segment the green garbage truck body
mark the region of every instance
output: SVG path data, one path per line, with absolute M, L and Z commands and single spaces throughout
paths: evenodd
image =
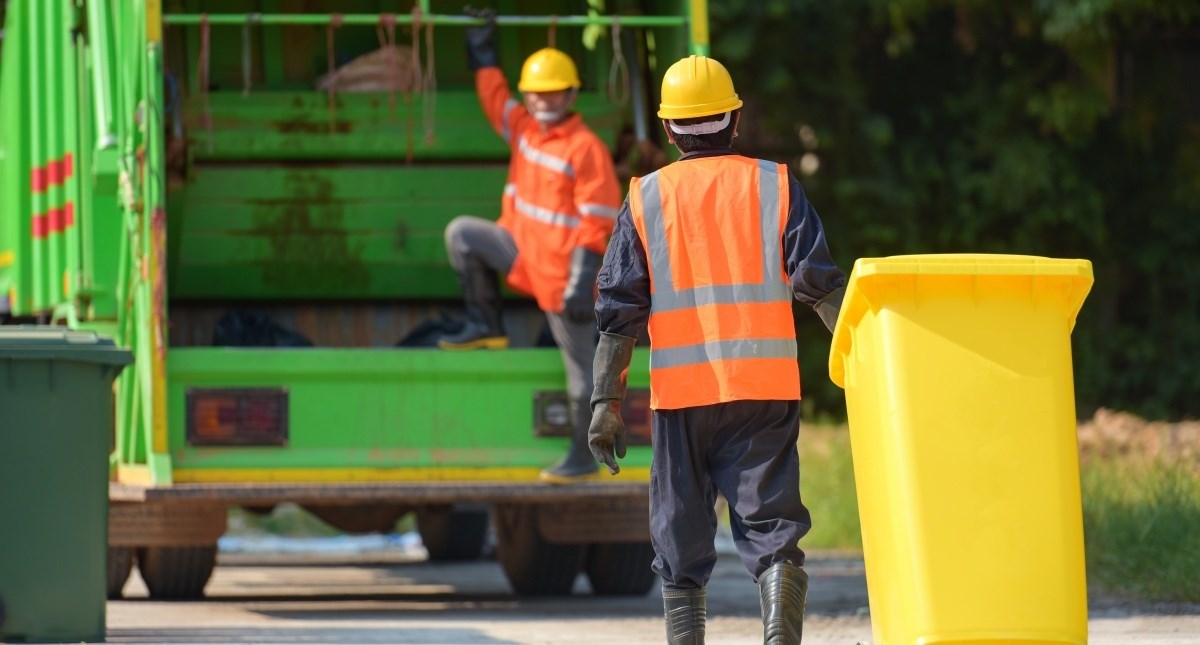
M 540 484 L 537 472 L 564 454 L 570 432 L 562 357 L 542 340 L 544 317 L 531 300 L 509 293 L 504 314 L 512 350 L 454 353 L 412 346 L 458 306 L 458 285 L 445 256 L 443 229 L 458 214 L 498 217 L 510 150 L 483 117 L 465 59 L 461 2 L 380 0 L 135 0 L 8 0 L 0 9 L 0 318 L 51 322 L 108 334 L 136 357 L 116 383 L 116 431 L 110 463 L 110 583 L 118 589 L 135 558 L 153 596 L 183 597 L 201 594 L 230 505 L 258 510 L 293 501 L 346 531 L 386 530 L 413 511 L 432 556 L 467 557 L 479 549 L 491 510 L 504 568 L 517 592 L 568 593 L 570 584 L 521 567 L 521 553 L 559 545 L 570 576 L 620 562 L 649 570 L 646 487 L 650 460 L 646 356 L 635 357 L 626 412 L 634 441 L 620 476 L 561 486 Z M 626 177 L 647 160 L 636 153 L 656 128 L 652 112 L 662 71 L 678 57 L 708 49 L 704 1 L 498 0 L 501 63 L 513 83 L 526 55 L 551 43 L 576 59 L 584 83 L 575 109 L 610 147 Z M 596 573 L 591 584 L 602 593 L 643 593 L 650 578 L 612 580 Z

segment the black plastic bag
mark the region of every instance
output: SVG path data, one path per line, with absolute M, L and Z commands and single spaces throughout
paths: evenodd
M 464 323 L 448 316 L 445 312 L 441 312 L 437 318 L 423 321 L 415 328 L 396 343 L 396 347 L 422 348 L 437 347 L 438 342 L 443 336 L 456 333 L 462 330 Z
M 313 343 L 298 332 L 286 328 L 274 322 L 266 314 L 257 311 L 233 310 L 228 312 L 219 319 L 214 328 L 213 346 L 246 347 L 312 347 Z

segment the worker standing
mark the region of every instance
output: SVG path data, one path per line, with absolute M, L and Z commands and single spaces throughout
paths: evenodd
M 562 351 L 571 401 L 572 441 L 566 457 L 540 472 L 544 481 L 565 482 L 596 474 L 598 466 L 588 450 L 587 439 L 596 338 L 595 281 L 620 202 L 620 193 L 609 149 L 571 110 L 581 84 L 574 62 L 564 52 L 546 47 L 532 54 L 524 63 L 518 85 L 524 101 L 513 99 L 497 59 L 495 14 L 486 9 L 471 14 L 486 20 L 486 24 L 467 29 L 467 60 L 475 75 L 477 94 L 486 117 L 511 148 L 512 154 L 498 222 L 467 216 L 456 217 L 445 229 L 447 251 L 464 293 L 466 323 L 461 332 L 444 337 L 438 344 L 443 349 L 505 348 L 509 345 L 501 323 L 499 275 L 515 290 L 532 295 L 547 316 L 554 339 Z
M 659 113 L 669 140 L 683 153 L 680 160 L 632 182 L 599 276 L 598 322 L 601 335 L 595 363 L 590 444 L 593 454 L 615 474 L 625 451 L 620 405 L 636 337 L 649 328 L 653 454 L 650 491 L 654 571 L 661 577 L 669 643 L 703 643 L 706 606 L 705 588 L 715 562 L 716 493 L 728 500 L 733 537 L 743 563 L 758 582 L 764 621 L 764 643 L 800 643 L 808 579 L 798 542 L 812 524 L 800 495 L 798 452 L 800 384 L 791 297 L 811 306 L 831 331 L 836 321 L 847 278 L 830 258 L 820 218 L 785 165 L 742 156 L 730 147 L 739 125 L 741 102 L 726 68 L 711 58 L 693 55 L 672 65 L 664 75 Z

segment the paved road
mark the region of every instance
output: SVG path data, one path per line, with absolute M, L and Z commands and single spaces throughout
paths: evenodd
M 586 580 L 580 577 L 573 597 L 535 600 L 512 597 L 496 562 L 443 565 L 412 561 L 356 562 L 350 558 L 314 563 L 292 557 L 224 556 L 208 588 L 209 598 L 206 602 L 166 603 L 149 601 L 136 574 L 125 588 L 130 599 L 108 603 L 109 641 L 117 643 L 460 643 L 511 644 L 618 643 L 625 645 L 663 642 L 661 600 L 657 592 L 638 598 L 597 598 L 589 595 Z M 808 565 L 812 579 L 805 644 L 846 644 L 871 640 L 862 560 L 827 556 L 812 559 Z M 1103 601 L 1093 609 L 1091 644 L 1179 645 L 1200 643 L 1200 607 L 1138 609 Z M 710 587 L 708 643 L 761 643 L 761 627 L 756 589 L 734 556 L 722 556 Z

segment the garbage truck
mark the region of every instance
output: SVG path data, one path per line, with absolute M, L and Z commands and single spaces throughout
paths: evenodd
M 411 513 L 432 559 L 476 558 L 492 526 L 498 559 L 515 593 L 567 595 L 582 571 L 596 594 L 646 594 L 653 582 L 648 526 L 649 421 L 647 356 L 635 357 L 625 410 L 632 443 L 622 473 L 561 486 L 538 482 L 538 471 L 566 451 L 569 417 L 562 361 L 532 300 L 507 292 L 504 313 L 511 349 L 444 353 L 425 341 L 455 323 L 460 292 L 444 251 L 443 229 L 455 215 L 498 217 L 510 151 L 481 113 L 463 46 L 465 27 L 480 23 L 456 0 L 0 0 L 0 319 L 8 323 L 33 321 L 101 332 L 132 350 L 136 360 L 115 385 L 116 414 L 109 467 L 109 593 L 119 594 L 135 562 L 152 598 L 202 598 L 231 507 L 259 513 L 294 502 L 343 532 L 387 531 Z M 579 65 L 583 85 L 575 108 L 611 148 L 620 176 L 642 174 L 664 163 L 653 114 L 661 74 L 674 59 L 708 50 L 706 4 L 696 0 L 495 0 L 502 67 L 512 83 L 526 55 L 548 45 L 567 51 Z

